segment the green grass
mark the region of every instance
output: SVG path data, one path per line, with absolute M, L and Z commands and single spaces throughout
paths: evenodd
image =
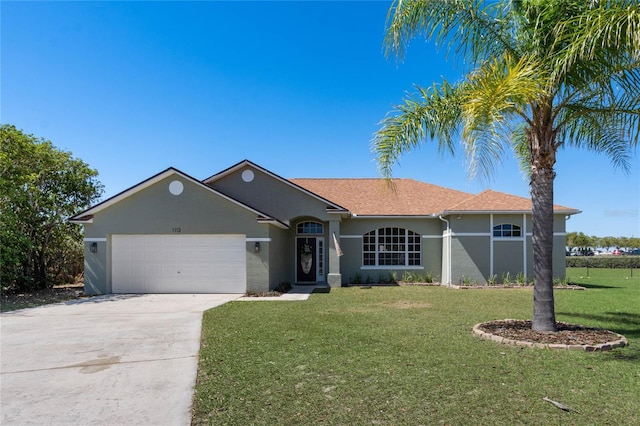
M 627 335 L 631 347 L 596 353 L 534 349 L 502 345 L 471 336 L 472 325 L 489 320 L 509 318 L 530 319 L 532 310 L 532 289 L 486 290 L 453 290 L 440 287 L 388 287 L 332 289 L 330 293 L 312 295 L 307 302 L 234 302 L 206 312 L 193 416 L 193 424 L 273 425 L 314 424 L 334 425 L 503 424 L 640 424 L 640 349 L 640 277 L 627 278 L 628 270 L 592 270 L 588 279 L 579 268 L 568 272 L 572 281 L 588 286 L 588 291 L 556 291 L 557 320 L 607 328 Z M 565 412 L 542 400 L 546 396 L 578 411 Z

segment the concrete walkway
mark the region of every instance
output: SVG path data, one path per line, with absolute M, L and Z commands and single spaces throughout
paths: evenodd
M 256 297 L 250 296 L 245 296 L 236 300 L 240 301 L 303 301 L 308 299 L 315 290 L 328 292 L 331 289 L 325 285 L 296 285 L 288 292 L 279 296 Z
M 191 407 L 196 375 L 203 311 L 238 298 L 243 295 L 110 295 L 1 314 L 0 345 L 0 425 L 190 425 Z

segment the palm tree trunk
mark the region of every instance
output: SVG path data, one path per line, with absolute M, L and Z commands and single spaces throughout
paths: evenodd
M 531 178 L 530 187 L 532 199 L 533 241 L 534 285 L 534 303 L 532 329 L 536 331 L 548 331 L 553 332 L 557 331 L 555 318 L 553 284 L 553 184 L 555 176 L 553 169 L 553 159 L 547 158 L 543 161 L 534 161 Z

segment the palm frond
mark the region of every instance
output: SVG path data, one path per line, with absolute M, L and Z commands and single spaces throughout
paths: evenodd
M 565 123 L 563 127 L 559 129 L 558 138 L 567 145 L 579 148 L 584 148 L 607 156 L 615 167 L 628 172 L 630 168 L 633 144 L 629 143 L 631 138 L 637 139 L 637 127 L 640 120 L 640 111 L 630 113 L 626 111 L 618 111 L 611 108 L 602 108 L 596 104 L 575 102 L 567 105 L 560 117 Z M 630 129 L 634 125 L 636 129 L 636 136 L 630 135 Z
M 507 51 L 515 54 L 507 13 L 509 1 L 487 2 L 483 0 L 441 0 L 435 1 L 413 0 L 395 0 L 387 17 L 387 29 L 384 42 L 386 56 L 393 54 L 402 59 L 411 39 L 422 36 L 428 39 L 434 38 L 437 46 L 446 46 L 467 57 L 473 62 L 495 56 Z
M 452 153 L 455 151 L 454 140 L 459 128 L 461 113 L 461 86 L 452 86 L 445 80 L 442 84 L 433 86 L 427 89 L 418 87 L 418 93 L 408 97 L 381 121 L 381 127 L 375 134 L 371 144 L 371 149 L 375 154 L 380 172 L 386 177 L 392 177 L 392 168 L 398 161 L 402 154 L 409 151 L 424 141 L 438 139 L 439 151 L 448 151 Z
M 517 61 L 507 54 L 486 63 L 469 77 L 463 105 L 463 119 L 464 123 L 462 135 L 467 155 L 470 177 L 474 177 L 478 174 L 486 178 L 490 177 L 494 169 L 493 165 L 503 157 L 505 147 L 509 146 L 513 133 L 511 126 L 515 119 L 529 120 L 526 114 L 530 104 L 539 98 L 541 90 L 546 84 L 545 77 L 538 72 L 536 62 L 526 56 Z
M 570 76 L 577 70 L 589 69 L 585 64 L 606 65 L 614 65 L 618 62 L 629 63 L 631 59 L 640 60 L 640 4 L 635 0 L 609 0 L 598 2 L 591 2 L 590 7 L 584 7 L 582 12 L 574 16 L 558 20 L 553 33 L 554 38 L 555 62 L 554 67 L 555 77 L 562 76 Z

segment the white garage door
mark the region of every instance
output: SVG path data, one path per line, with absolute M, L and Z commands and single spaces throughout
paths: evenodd
M 244 293 L 246 289 L 246 252 L 244 235 L 113 235 L 111 242 L 112 264 L 112 293 Z

